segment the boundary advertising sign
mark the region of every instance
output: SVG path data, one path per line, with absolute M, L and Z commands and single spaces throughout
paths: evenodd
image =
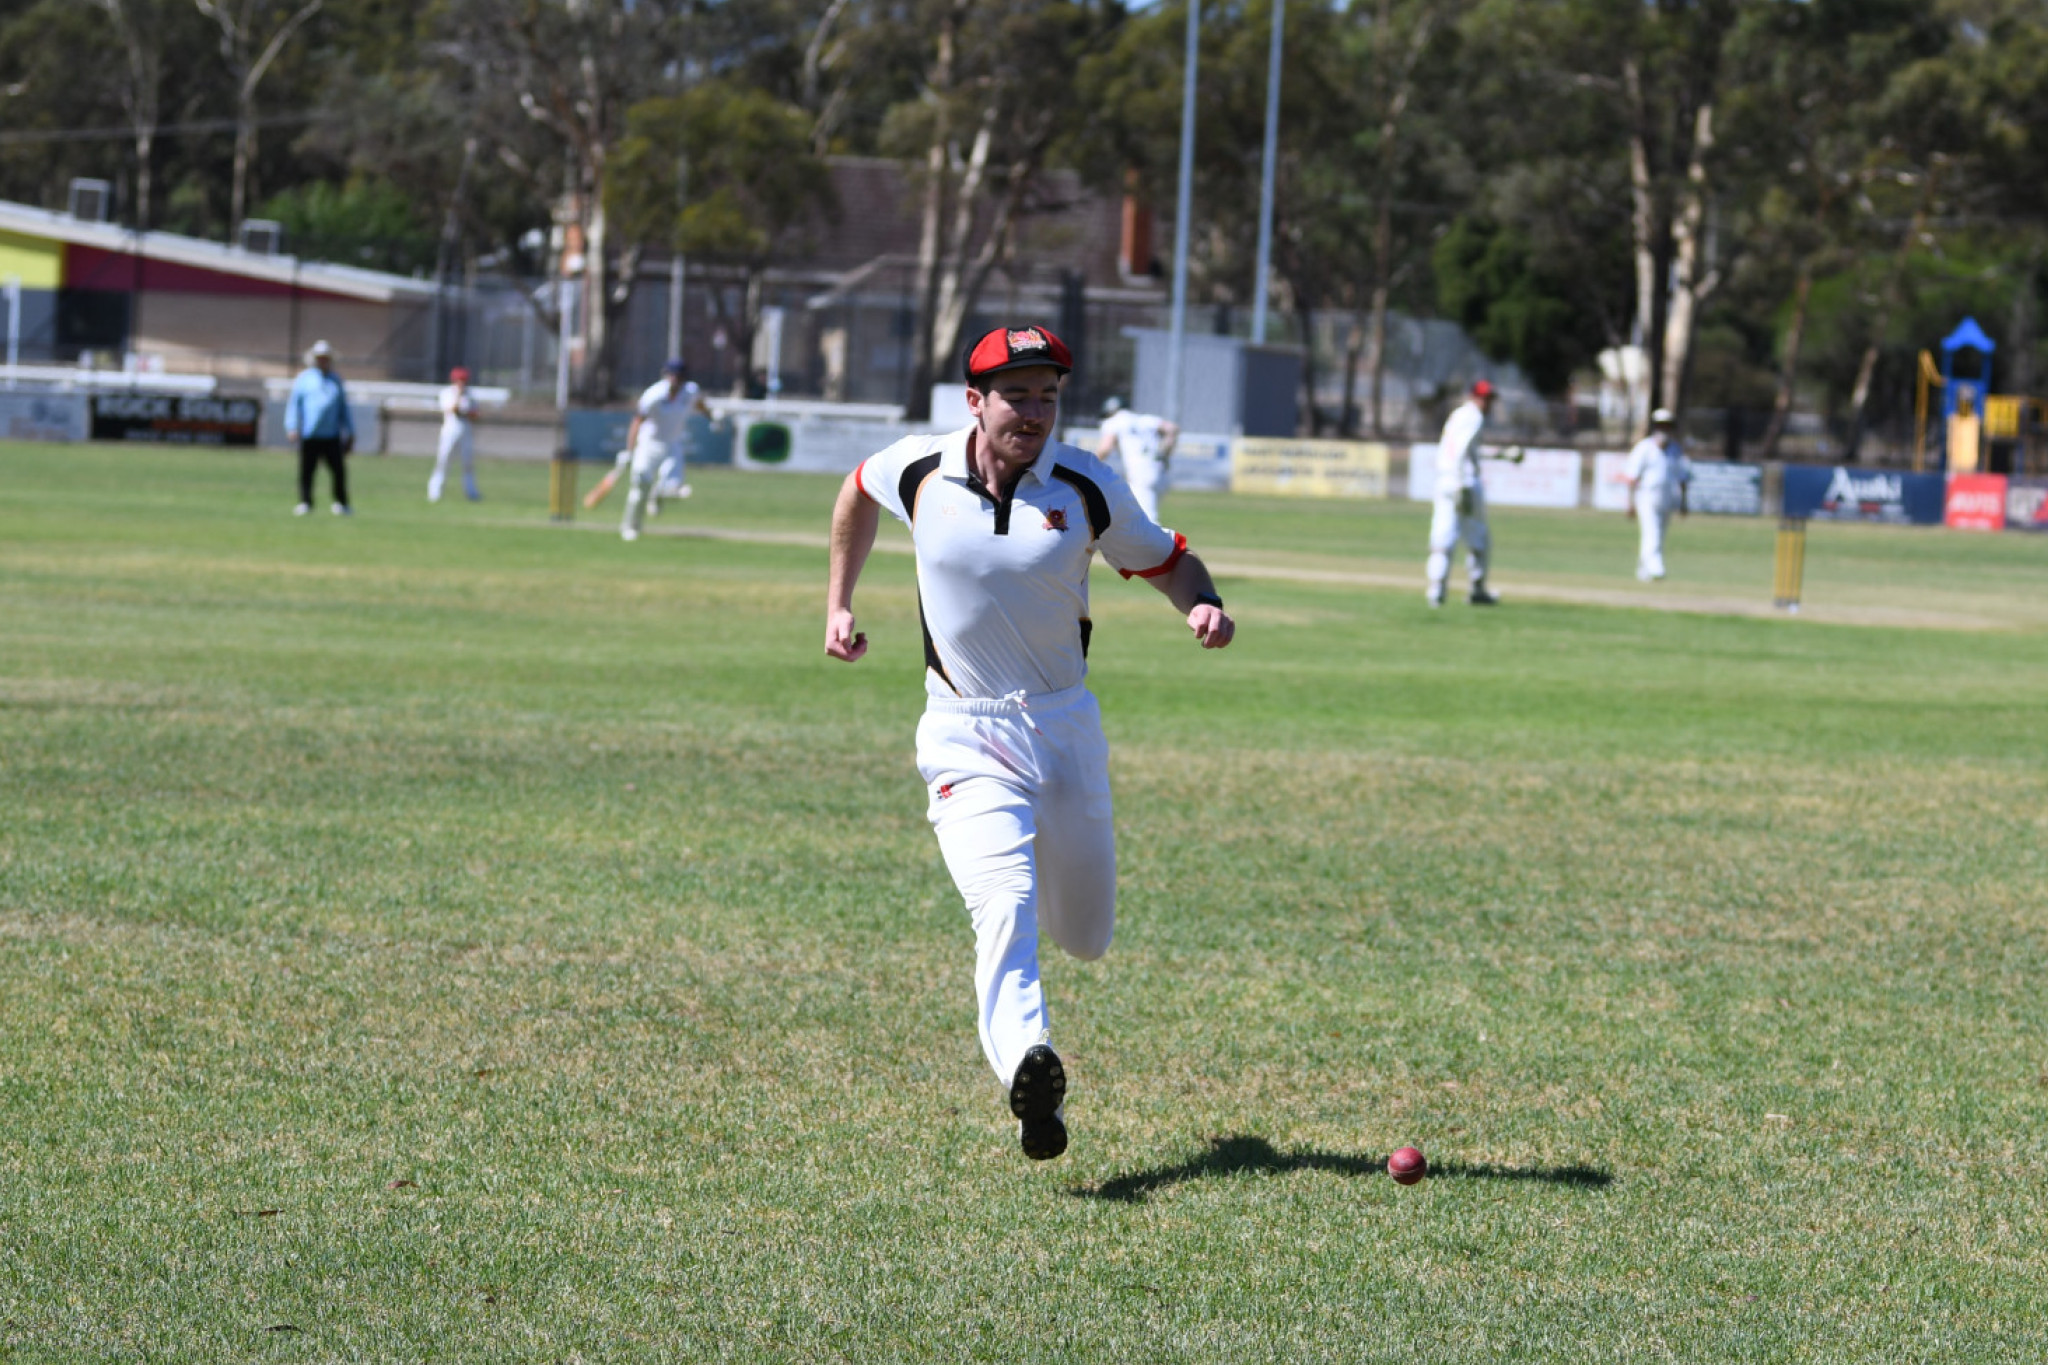
M 2008 479 L 2003 475 L 1985 474 L 1957 474 L 1948 479 L 1943 520 L 1948 527 L 1978 531 L 2001 531 L 2005 527 Z
M 1787 465 L 1784 470 L 1783 515 L 1788 518 L 1878 522 L 1892 524 L 1939 525 L 1943 518 L 1945 491 L 1943 475 L 1852 469 L 1844 467 Z
M 1482 454 L 1481 476 L 1489 506 L 1572 508 L 1579 507 L 1583 457 L 1573 450 L 1527 448 L 1524 461 L 1519 464 Z M 1419 502 L 1434 498 L 1437 448 L 1436 443 L 1419 443 L 1410 447 L 1408 497 Z M 1485 446 L 1482 451 L 1499 450 L 1499 446 Z
M 1726 462 L 1695 462 L 1690 465 L 1691 479 L 1688 494 L 1688 507 L 1691 512 L 1712 515 L 1758 516 L 1763 514 L 1763 466 Z
M 1389 492 L 1390 450 L 1384 443 L 1334 440 L 1268 438 L 1238 438 L 1232 455 L 1230 489 L 1235 493 L 1332 498 L 1385 498 Z
M 93 439 L 218 446 L 256 446 L 262 410 L 260 399 L 223 397 L 138 394 L 96 394 L 92 399 L 91 435 Z
M 90 426 L 87 402 L 83 395 L 20 393 L 0 393 L 0 438 L 14 441 L 73 442 L 87 439 Z
M 2048 533 L 2048 482 L 2011 480 L 2007 488 L 2005 513 L 2007 528 Z

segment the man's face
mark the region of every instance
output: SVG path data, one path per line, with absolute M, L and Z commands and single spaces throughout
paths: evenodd
M 685 376 L 679 372 L 670 371 L 667 375 L 669 397 L 673 398 L 679 395 L 685 382 Z
M 1003 372 L 993 377 L 986 396 L 970 386 L 966 394 L 969 407 L 991 451 L 1007 464 L 1024 465 L 1038 458 L 1057 421 L 1060 388 L 1065 377 L 1054 366 L 1033 366 Z
M 1490 393 L 1483 395 L 1475 395 L 1474 400 L 1483 416 L 1489 416 L 1495 401 L 1495 395 Z
M 332 362 L 330 355 L 323 353 L 313 356 L 313 362 L 315 367 L 324 373 L 330 371 Z

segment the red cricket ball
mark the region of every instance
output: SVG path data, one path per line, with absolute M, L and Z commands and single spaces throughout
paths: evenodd
M 1403 1185 L 1412 1185 L 1421 1181 L 1428 1172 L 1428 1163 L 1423 1153 L 1412 1145 L 1395 1151 L 1387 1158 L 1387 1170 L 1395 1181 Z

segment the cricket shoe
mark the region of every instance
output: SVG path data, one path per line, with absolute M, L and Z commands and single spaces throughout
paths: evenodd
M 1426 604 L 1433 609 L 1438 609 L 1444 605 L 1445 595 L 1441 589 L 1432 589 L 1426 592 Z
M 620 535 L 623 541 L 630 542 L 636 541 L 640 535 L 640 531 L 632 527 L 622 528 Z
M 343 517 L 352 516 L 352 510 L 348 505 L 338 502 L 334 502 L 331 507 L 331 511 L 333 515 Z
M 1468 598 L 1469 604 L 1476 606 L 1490 606 L 1498 604 L 1499 598 L 1483 586 L 1475 586 L 1470 591 Z
M 1010 1109 L 1020 1122 L 1020 1145 L 1025 1157 L 1035 1161 L 1051 1160 L 1065 1153 L 1069 1140 L 1063 1117 L 1063 1101 L 1067 1086 L 1063 1063 L 1050 1046 L 1041 1042 L 1029 1049 L 1015 1071 L 1008 1095 Z
M 312 510 L 311 504 L 306 502 L 301 502 L 294 507 L 293 514 L 302 517 L 308 515 Z

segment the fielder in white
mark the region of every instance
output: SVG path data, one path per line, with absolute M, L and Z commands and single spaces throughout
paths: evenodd
M 687 379 L 687 364 L 680 358 L 671 358 L 664 366 L 664 377 L 641 395 L 615 466 L 583 501 L 586 508 L 594 508 L 623 474 L 629 477 L 628 495 L 620 535 L 626 541 L 638 540 L 646 513 L 659 511 L 657 481 L 671 471 L 675 480 L 672 496 L 689 497 L 692 491 L 685 474 L 689 416 L 693 412 L 711 416 L 698 385 Z
M 456 367 L 450 371 L 450 383 L 440 392 L 438 403 L 443 416 L 435 467 L 429 481 L 428 496 L 430 502 L 439 502 L 444 488 L 451 457 L 459 452 L 465 495 L 470 502 L 482 499 L 475 479 L 474 428 L 479 406 L 470 390 L 470 373 L 466 368 Z
M 1156 522 L 1159 518 L 1159 497 L 1167 466 L 1180 430 L 1176 424 L 1162 417 L 1139 413 L 1126 408 L 1118 396 L 1105 400 L 1096 454 L 1106 461 L 1113 452 L 1120 456 L 1124 476 L 1145 515 Z
M 1631 449 L 1622 474 L 1631 491 L 1629 514 L 1639 522 L 1639 556 L 1636 574 L 1639 581 L 1662 580 L 1666 573 L 1662 546 L 1674 511 L 1684 515 L 1691 470 L 1675 433 L 1675 415 L 1666 408 L 1652 413 L 1650 434 Z
M 852 614 L 853 593 L 885 508 L 911 528 L 924 637 L 927 705 L 917 733 L 917 762 L 929 793 L 928 814 L 975 931 L 980 1043 L 1020 1125 L 1021 1150 L 1034 1161 L 1056 1157 L 1066 1149 L 1064 1066 L 1052 1048 L 1037 956 L 1040 925 L 1071 956 L 1094 960 L 1108 949 L 1114 929 L 1116 873 L 1107 751 L 1096 700 L 1084 683 L 1089 635 L 1089 565 L 1097 552 L 1127 577 L 1140 576 L 1172 601 L 1203 648 L 1223 648 L 1235 634 L 1209 573 L 1180 536 L 1146 517 L 1123 478 L 1088 451 L 1050 440 L 1072 355 L 1043 327 L 999 328 L 979 338 L 964 357 L 972 426 L 951 433 L 908 437 L 865 461 L 844 483 L 833 512 L 825 651 L 841 661 L 856 662 L 869 647 Z
M 1462 538 L 1468 549 L 1469 601 L 1474 605 L 1492 605 L 1498 600 L 1486 587 L 1490 545 L 1478 439 L 1497 391 L 1483 378 L 1472 385 L 1465 401 L 1455 408 L 1445 423 L 1437 448 L 1437 468 L 1427 570 L 1427 600 L 1432 608 L 1443 605 L 1453 549 Z

